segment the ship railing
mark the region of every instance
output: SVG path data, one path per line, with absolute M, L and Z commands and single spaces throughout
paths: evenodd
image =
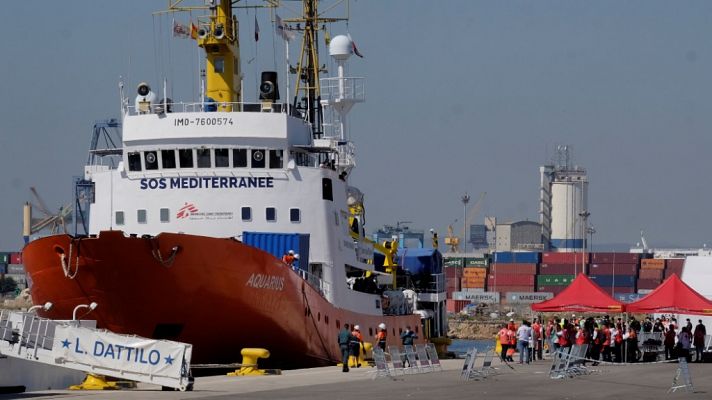
M 446 291 L 445 286 L 445 275 L 442 273 L 438 274 L 432 274 L 432 280 L 428 283 L 427 287 L 419 291 L 427 293 L 440 293 Z
M 302 117 L 296 109 L 283 103 L 261 102 L 172 102 L 168 103 L 156 102 L 147 107 L 125 105 L 127 115 L 152 114 L 177 113 L 212 112 L 255 112 L 278 113 L 286 113 L 289 108 L 293 116 Z
M 344 101 L 348 101 L 353 103 L 365 101 L 365 77 L 330 77 L 330 78 L 320 78 L 321 88 L 321 94 L 322 104 L 329 105 Z
M 326 297 L 331 293 L 330 284 L 314 274 L 302 269 L 294 269 L 295 272 L 300 275 L 300 277 L 321 294 L 322 296 Z

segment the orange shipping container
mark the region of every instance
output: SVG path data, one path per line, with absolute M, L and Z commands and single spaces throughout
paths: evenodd
M 663 270 L 665 267 L 665 260 L 663 259 L 642 259 L 641 262 L 641 269 L 646 269 Z
M 486 276 L 487 274 L 487 268 L 469 267 L 467 267 L 463 269 L 463 277 L 482 276 Z

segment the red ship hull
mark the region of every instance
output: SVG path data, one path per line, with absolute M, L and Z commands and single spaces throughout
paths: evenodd
M 241 361 L 240 350 L 247 347 L 267 348 L 272 355 L 266 364 L 285 368 L 327 365 L 341 361 L 336 336 L 343 323 L 360 324 L 365 341 L 372 341 L 378 324 L 384 322 L 388 327 L 389 344 L 399 344 L 398 335 L 408 324 L 419 332 L 420 320 L 418 315 L 396 316 L 378 316 L 361 314 L 335 307 L 297 273 L 268 253 L 235 240 L 181 234 L 163 233 L 155 237 L 127 237 L 121 231 L 106 231 L 95 237 L 78 239 L 62 234 L 32 241 L 24 249 L 23 256 L 35 305 L 50 301 L 55 305 L 41 316 L 57 319 L 70 319 L 75 305 L 96 302 L 99 306 L 84 318 L 97 320 L 98 327 L 119 333 L 180 341 L 193 344 L 193 363 L 227 363 Z

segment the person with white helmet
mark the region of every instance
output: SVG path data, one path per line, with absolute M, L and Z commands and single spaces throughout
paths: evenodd
M 289 250 L 288 253 L 284 254 L 282 258 L 282 261 L 289 266 L 292 267 L 293 264 L 295 259 L 295 254 L 293 250 Z
M 376 344 L 381 350 L 385 351 L 386 347 L 387 336 L 387 332 L 385 323 L 380 323 L 378 326 L 378 331 L 376 337 Z
M 350 343 L 351 355 L 355 357 L 357 365 L 356 366 L 357 368 L 362 365 L 358 362 L 360 354 L 361 347 L 361 343 L 363 342 L 362 334 L 361 334 L 359 325 L 354 325 L 351 333 L 352 339 Z

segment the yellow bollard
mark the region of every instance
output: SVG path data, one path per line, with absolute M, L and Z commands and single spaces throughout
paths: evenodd
M 69 387 L 69 390 L 115 390 L 119 389 L 116 382 L 107 382 L 104 376 L 92 374 L 87 374 L 84 381 L 78 385 L 73 385 Z
M 349 367 L 353 367 L 368 366 L 366 358 L 372 358 L 372 354 L 373 344 L 366 342 L 368 343 L 360 343 L 360 350 L 358 358 L 354 356 L 350 355 L 349 358 Z
M 270 353 L 267 349 L 257 348 L 245 348 L 240 351 L 243 358 L 240 369 L 230 373 L 227 373 L 227 376 L 245 376 L 252 375 L 281 374 L 281 370 L 266 370 L 257 368 L 258 359 L 263 358 L 270 358 Z

